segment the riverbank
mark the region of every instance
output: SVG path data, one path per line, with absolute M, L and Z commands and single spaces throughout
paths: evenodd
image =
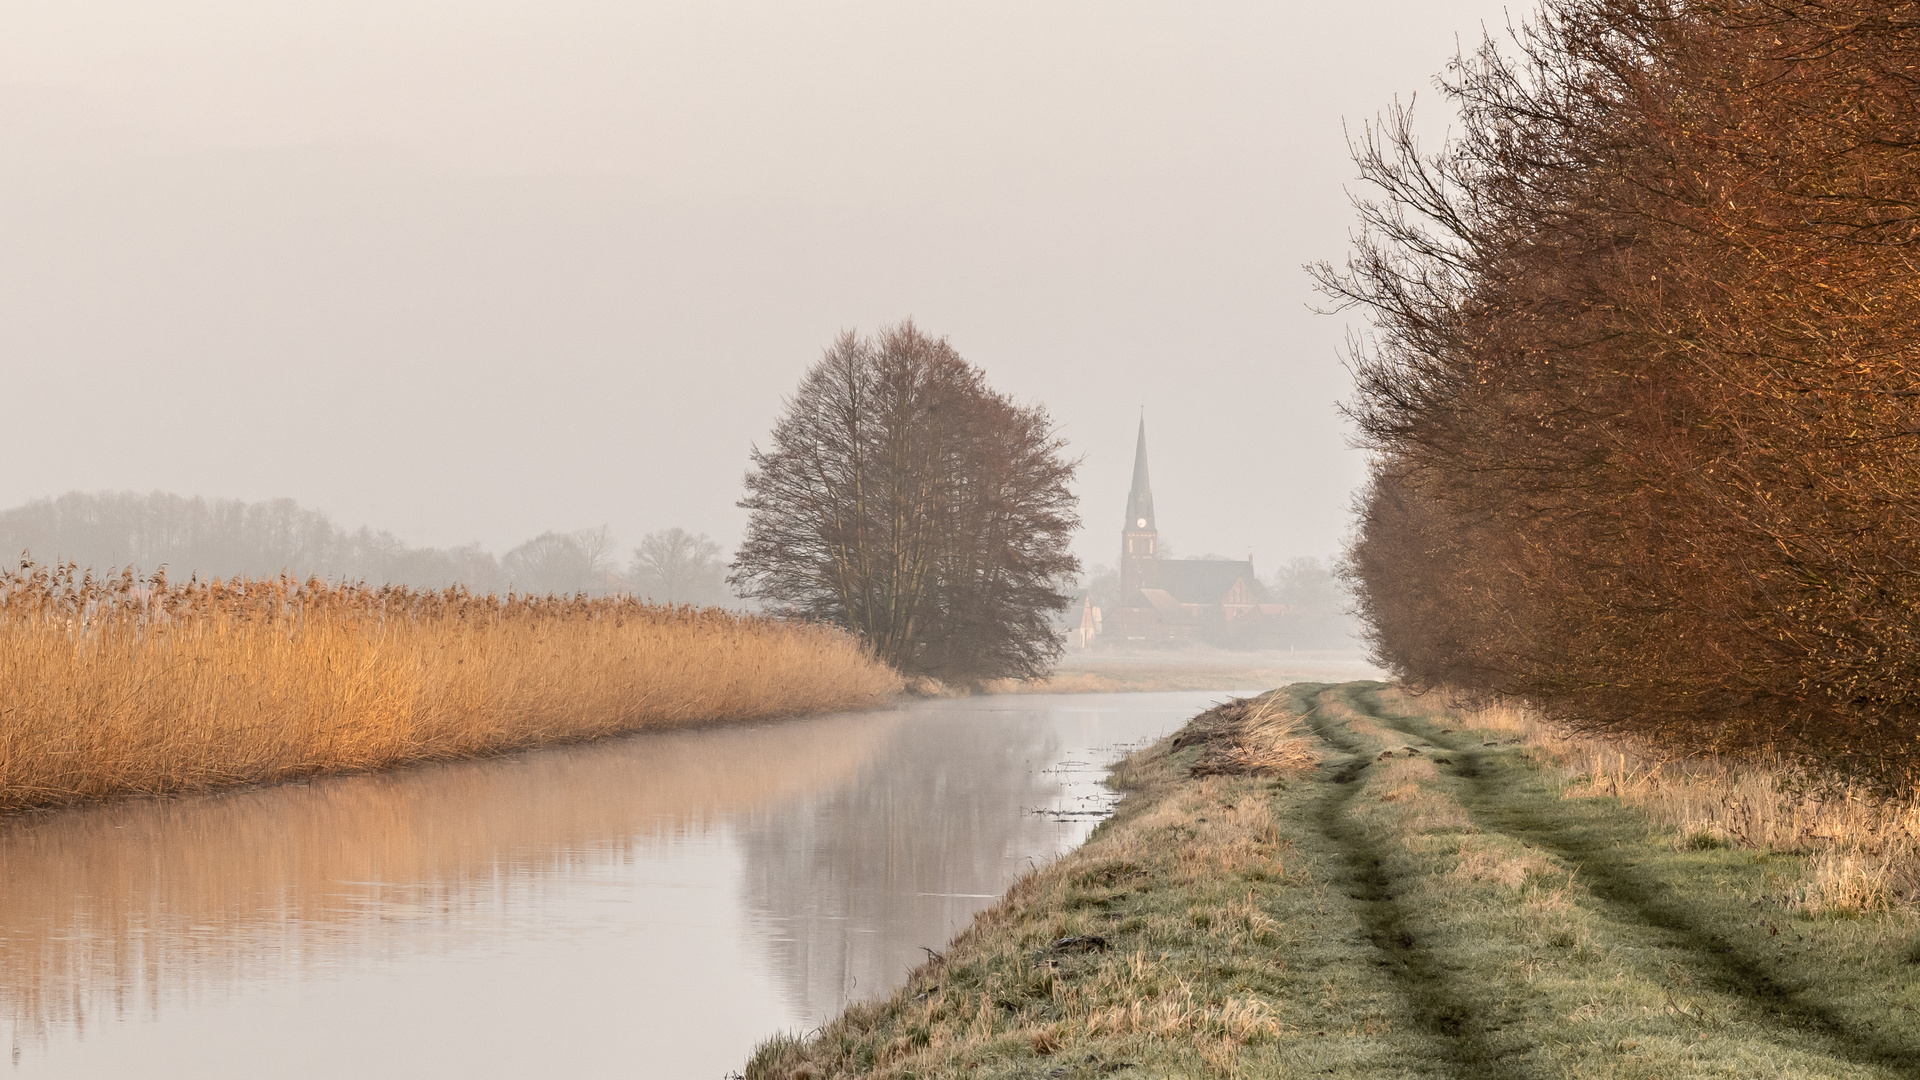
M 890 999 L 853 1008 L 811 1037 L 773 1039 L 748 1064 L 748 1080 L 811 1080 L 850 1075 L 945 1077 L 1083 1076 L 1910 1077 L 1920 1055 L 1920 925 L 1905 906 L 1841 912 L 1806 903 L 1807 857 L 1701 842 L 1603 794 L 1569 798 L 1567 772 L 1506 730 L 1476 730 L 1468 717 L 1375 683 L 1301 684 L 1199 719 L 1177 736 L 1124 761 L 1113 776 L 1128 796 L 1085 846 L 1025 878 Z
M 73 570 L 27 567 L 0 578 L 0 812 L 122 797 L 194 792 L 483 755 L 649 729 L 838 711 L 881 704 L 899 691 L 901 681 L 843 632 L 706 609 L 658 607 L 619 597 L 531 598 L 275 581 L 238 583 L 78 578 Z
M 1033 680 L 996 680 L 981 688 L 990 693 L 1098 693 L 1236 689 L 1254 691 L 1301 681 L 1338 682 L 1378 677 L 1380 673 L 1360 650 L 1288 650 L 1236 651 L 1202 648 L 1176 650 L 1103 651 L 1067 654 L 1046 678 Z

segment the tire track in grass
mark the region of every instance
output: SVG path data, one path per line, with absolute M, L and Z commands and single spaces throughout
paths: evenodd
M 1526 1075 L 1503 1063 L 1482 1034 L 1477 1016 L 1448 989 L 1448 975 L 1411 934 L 1407 917 L 1395 899 L 1395 884 L 1384 868 L 1383 854 L 1351 812 L 1354 801 L 1365 786 L 1362 773 L 1371 762 L 1367 748 L 1322 711 L 1327 696 L 1343 691 L 1343 686 L 1319 687 L 1302 713 L 1309 727 L 1320 740 L 1349 757 L 1346 762 L 1332 766 L 1326 792 L 1315 805 L 1315 825 L 1346 860 L 1351 879 L 1350 895 L 1367 935 L 1406 998 L 1409 1009 L 1437 1045 L 1445 1050 L 1451 1072 L 1471 1080 L 1505 1080 Z
M 1527 808 L 1528 788 L 1540 782 L 1509 750 L 1490 750 L 1458 735 L 1441 735 L 1438 725 L 1382 709 L 1372 688 L 1357 687 L 1347 697 L 1355 709 L 1377 724 L 1446 749 L 1453 759 L 1451 774 L 1461 781 L 1458 801 L 1479 827 L 1536 847 L 1577 868 L 1583 888 L 1621 921 L 1657 929 L 1670 947 L 1690 959 L 1694 975 L 1763 1027 L 1789 1027 L 1807 1041 L 1807 1048 L 1857 1065 L 1892 1069 L 1897 1075 L 1920 1076 L 1920 1042 L 1852 1023 L 1834 1010 L 1806 996 L 1810 986 L 1782 983 L 1765 963 L 1746 954 L 1735 940 L 1703 923 L 1658 878 L 1649 881 L 1623 853 L 1645 842 L 1645 825 L 1629 810 L 1606 822 L 1578 825 L 1549 822 Z

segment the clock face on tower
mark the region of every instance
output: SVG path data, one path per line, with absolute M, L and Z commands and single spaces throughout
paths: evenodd
M 1139 518 L 1136 523 L 1136 527 L 1144 529 L 1147 524 L 1147 520 L 1144 518 Z

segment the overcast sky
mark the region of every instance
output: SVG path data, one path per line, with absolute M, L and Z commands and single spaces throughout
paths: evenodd
M 1343 256 L 1350 220 L 1344 128 L 1417 91 L 1440 126 L 1431 80 L 1462 42 L 1506 23 L 1506 7 L 1460 0 L 872 3 L 415 0 L 0 0 L 0 370 L 9 406 L 0 425 L 0 507 L 77 488 L 293 499 L 422 545 L 480 541 L 497 552 L 544 529 L 610 525 L 626 545 L 671 524 L 737 541 L 741 474 L 799 375 L 836 333 L 913 316 L 1022 400 L 1044 402 L 1080 455 L 1084 558 L 1115 561 L 1139 408 L 1146 408 L 1159 527 L 1177 554 L 1253 554 L 1264 573 L 1282 558 L 1335 552 L 1362 467 L 1335 409 L 1349 386 L 1338 356 L 1347 323 L 1315 314 L 1302 262 Z

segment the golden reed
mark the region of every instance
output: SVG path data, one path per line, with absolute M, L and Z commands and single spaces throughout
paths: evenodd
M 660 607 L 625 598 L 502 597 L 286 579 L 169 584 L 161 573 L 143 581 L 129 571 L 100 580 L 66 566 L 25 565 L 0 577 L 0 811 L 125 795 L 173 793 L 458 757 L 660 727 L 869 707 L 899 690 L 899 679 L 841 631 L 707 609 Z

